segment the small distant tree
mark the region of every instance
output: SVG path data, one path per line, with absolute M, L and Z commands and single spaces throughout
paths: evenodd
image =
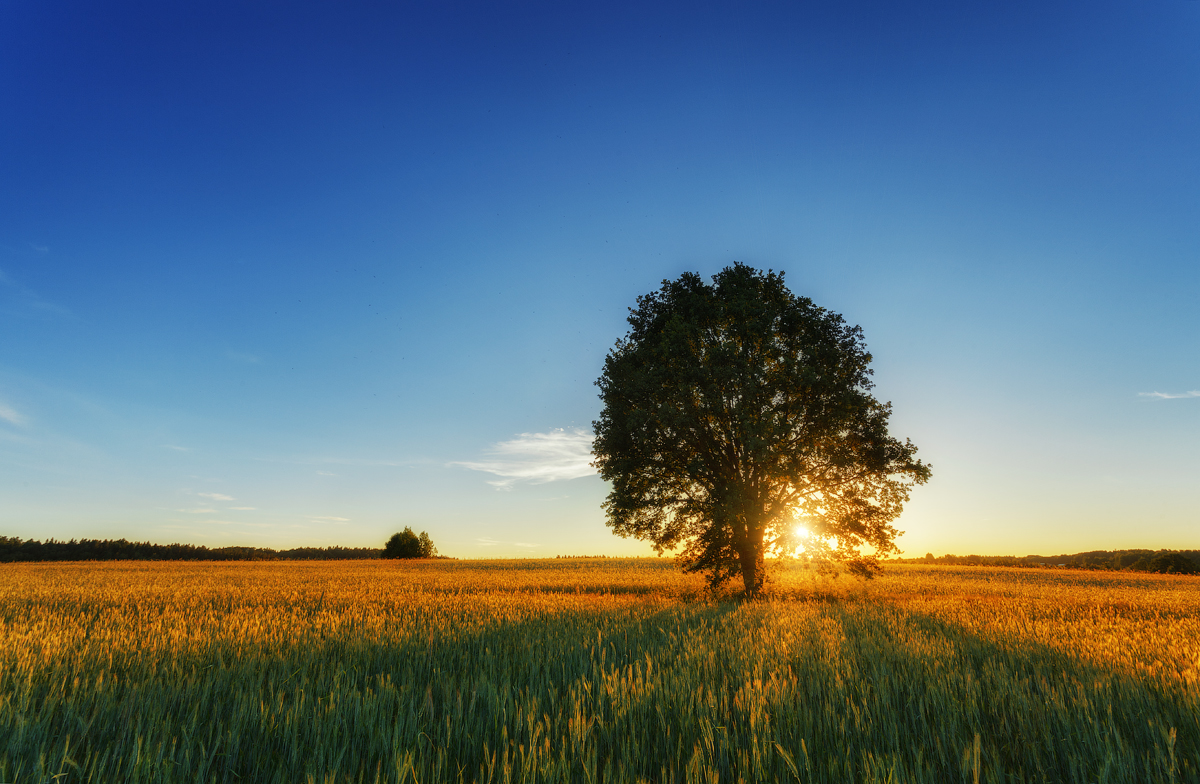
M 427 533 L 423 532 L 418 536 L 409 526 L 402 531 L 393 535 L 386 544 L 383 553 L 382 558 L 405 559 L 426 558 L 436 556 L 437 551 Z
M 424 531 L 419 535 L 420 557 L 425 558 L 433 558 L 437 557 L 438 553 L 436 548 L 428 534 Z

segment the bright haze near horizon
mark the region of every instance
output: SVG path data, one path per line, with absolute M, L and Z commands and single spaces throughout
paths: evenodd
M 647 544 L 612 535 L 600 507 L 608 489 L 589 466 L 589 434 L 600 407 L 594 383 L 636 297 L 689 270 L 707 277 L 734 261 L 784 271 L 790 289 L 862 326 L 874 363 L 877 397 L 893 402 L 892 434 L 913 439 L 935 472 L 897 522 L 906 555 L 1054 553 L 1123 548 L 1200 547 L 1200 1 L 1152 0 L 1136 3 L 522 4 L 13 3 L 0 16 L 0 534 L 25 538 L 114 538 L 227 546 L 377 546 L 403 526 L 428 531 L 443 554 L 461 557 L 650 554 Z

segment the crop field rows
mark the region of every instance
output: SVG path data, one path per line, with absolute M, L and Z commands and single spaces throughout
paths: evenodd
M 1200 577 L 895 565 L 874 582 L 817 578 L 805 570 L 779 568 L 770 600 L 750 604 L 707 597 L 700 579 L 679 573 L 668 560 L 18 564 L 0 570 L 0 781 L 9 782 L 885 782 L 1200 782 Z

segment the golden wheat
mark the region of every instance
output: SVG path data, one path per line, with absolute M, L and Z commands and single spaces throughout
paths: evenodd
M 677 781 L 1200 781 L 1200 578 L 1112 573 L 903 566 L 870 583 L 821 580 L 802 570 L 779 568 L 772 600 L 745 604 L 706 597 L 700 580 L 655 560 L 567 560 L 559 561 L 24 564 L 4 566 L 0 580 L 0 781 L 32 782 Z

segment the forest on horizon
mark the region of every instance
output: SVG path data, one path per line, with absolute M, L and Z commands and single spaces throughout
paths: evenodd
M 60 541 L 52 538 L 45 541 L 23 540 L 18 537 L 0 536 L 0 563 L 27 562 L 141 560 L 152 561 L 252 561 L 275 560 L 361 560 L 383 558 L 384 548 L 303 547 L 280 550 L 262 547 L 237 546 L 210 548 L 206 546 L 176 543 L 164 545 L 147 542 L 131 542 L 127 540 L 75 539 Z M 945 555 L 936 557 L 928 552 L 925 557 L 890 559 L 890 563 L 956 566 L 998 566 L 1032 568 L 1060 568 L 1190 574 L 1200 573 L 1200 550 L 1168 550 L 1128 549 L 1124 550 L 1100 550 L 1048 556 L 1036 555 L 1017 556 Z

